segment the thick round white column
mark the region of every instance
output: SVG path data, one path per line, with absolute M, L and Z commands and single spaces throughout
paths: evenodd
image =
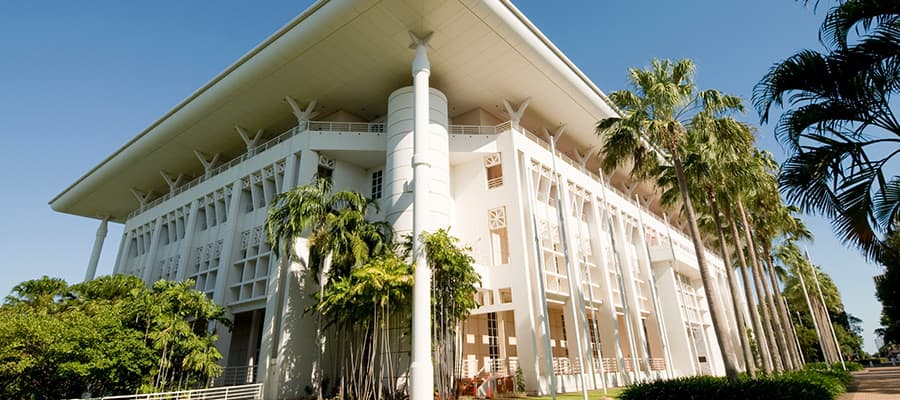
M 431 283 L 431 271 L 427 264 L 424 247 L 420 237 L 428 215 L 428 184 L 430 165 L 427 158 L 428 146 L 428 132 L 430 115 L 429 98 L 429 87 L 430 65 L 427 56 L 427 44 L 419 41 L 412 67 L 414 90 L 414 151 L 412 159 L 413 169 L 413 235 L 414 239 L 413 252 L 415 263 L 415 279 L 413 293 L 412 328 L 412 360 L 410 368 L 410 400 L 429 400 L 434 398 L 433 367 L 431 356 L 431 315 L 430 311 L 431 299 L 430 289 Z
M 411 233 L 413 229 L 414 213 L 413 209 L 415 183 L 413 179 L 413 160 L 415 137 L 414 111 L 415 107 L 415 88 L 410 86 L 397 89 L 389 96 L 386 132 L 387 138 L 384 195 L 387 221 L 391 224 L 397 237 Z M 421 158 L 428 161 L 429 165 L 428 179 L 422 181 L 428 185 L 422 193 L 427 193 L 428 199 L 425 203 L 427 216 L 421 227 L 427 232 L 450 225 L 450 209 L 452 205 L 449 181 L 449 150 L 447 104 L 447 98 L 437 89 L 430 88 L 428 102 L 430 108 L 429 125 L 427 131 L 427 139 L 422 140 L 427 146 Z
M 108 218 L 104 217 L 101 221 L 100 225 L 97 230 L 95 240 L 90 258 L 88 264 L 85 277 L 85 281 L 93 280 L 95 278 L 97 266 L 107 232 Z

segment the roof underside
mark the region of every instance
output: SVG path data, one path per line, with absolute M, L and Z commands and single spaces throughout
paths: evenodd
M 51 201 L 53 210 L 90 217 L 108 216 L 119 222 L 138 205 L 130 189 L 165 193 L 168 189 L 158 171 L 196 175 L 203 169 L 193 153 L 195 149 L 209 154 L 220 153 L 225 161 L 246 149 L 234 127 L 238 125 L 252 132 L 265 128 L 267 136 L 275 136 L 297 123 L 284 99 L 288 95 L 303 103 L 316 99 L 320 116 L 341 109 L 370 120 L 380 118 L 386 111 L 387 96 L 396 88 L 411 84 L 411 59 L 409 31 L 420 33 L 434 32 L 429 55 L 432 67 L 430 85 L 444 92 L 449 100 L 451 116 L 479 107 L 503 116 L 503 99 L 517 103 L 529 97 L 531 101 L 522 124 L 552 128 L 566 123 L 565 137 L 584 149 L 596 143 L 592 128 L 598 119 L 614 112 L 604 101 L 600 92 L 505 0 L 371 0 L 365 1 L 321 0 L 151 126 Z

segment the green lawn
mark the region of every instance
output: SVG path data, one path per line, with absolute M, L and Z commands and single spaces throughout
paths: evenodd
M 581 392 L 570 393 L 560 394 L 557 396 L 557 400 L 580 400 L 583 398 Z M 595 390 L 593 391 L 588 391 L 588 398 L 592 400 L 597 400 L 603 396 L 603 390 Z M 609 388 L 605 397 L 613 398 L 617 398 L 619 393 L 624 389 L 622 388 Z M 528 400 L 550 400 L 553 398 L 549 396 L 536 396 L 532 397 L 527 397 Z

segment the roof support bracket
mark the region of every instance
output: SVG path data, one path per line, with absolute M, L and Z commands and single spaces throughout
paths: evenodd
M 554 146 L 557 144 L 559 139 L 565 131 L 566 126 L 567 125 L 563 124 L 558 127 L 554 133 L 551 133 L 547 128 L 543 128 L 543 131 L 546 137 L 553 142 Z M 559 149 L 556 150 L 559 151 Z
M 626 183 L 624 184 L 626 191 L 626 195 L 630 197 L 634 195 L 634 191 L 638 188 L 638 183 L 634 182 L 636 183 Z
M 513 129 L 519 130 L 520 126 L 521 119 L 530 101 L 530 98 L 526 98 L 525 100 L 516 107 L 515 107 L 506 99 L 503 100 L 506 111 L 509 116 Z
M 210 156 L 198 150 L 194 150 L 195 155 L 204 167 L 205 175 L 208 179 L 212 169 L 214 167 L 220 156 L 220 152 Z
M 244 142 L 246 146 L 248 155 L 251 156 L 255 155 L 255 149 L 264 131 L 263 129 L 257 129 L 255 136 L 251 137 L 245 129 L 241 126 L 235 125 L 235 129 L 238 133 Z
M 160 174 L 163 178 L 167 185 L 169 186 L 170 192 L 174 191 L 180 184 L 184 177 L 184 174 L 179 174 L 176 176 L 173 175 L 164 170 L 159 170 Z
M 305 129 L 305 124 L 312 118 L 316 116 L 319 112 L 314 111 L 318 101 L 314 99 L 308 103 L 305 109 L 300 107 L 296 100 L 289 96 L 285 96 L 285 100 L 291 108 L 292 112 L 297 120 L 298 126 Z
M 152 191 L 144 192 L 140 190 L 135 188 L 131 188 L 130 190 L 133 195 L 138 202 L 141 210 L 143 210 L 153 193 Z

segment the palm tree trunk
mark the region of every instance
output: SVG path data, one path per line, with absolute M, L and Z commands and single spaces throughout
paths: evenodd
M 767 291 L 767 302 L 772 314 L 772 320 L 774 324 L 774 332 L 776 336 L 776 340 L 778 344 L 783 365 L 786 370 L 790 370 L 794 369 L 790 353 L 790 348 L 787 342 L 786 332 L 779 310 L 776 306 L 775 298 L 776 294 L 780 295 L 780 291 L 777 285 L 777 280 L 767 283 L 764 277 L 763 283 Z M 765 276 L 767 271 L 771 281 L 775 269 L 769 264 L 767 269 L 764 264 L 759 263 Z M 767 247 L 768 240 L 764 238 L 760 241 L 765 249 Z
M 772 255 L 771 242 L 763 242 L 765 254 L 769 265 L 769 276 L 772 286 L 775 290 L 775 301 L 782 324 L 785 337 L 785 344 L 788 350 L 787 356 L 792 364 L 792 369 L 801 369 L 802 363 L 796 349 L 793 345 L 794 341 L 792 324 L 784 304 L 784 298 L 782 289 L 778 284 L 777 277 L 775 273 L 775 268 L 774 259 Z
M 762 314 L 762 319 L 764 331 L 767 337 L 768 347 L 771 357 L 773 368 L 775 372 L 781 372 L 783 369 L 778 347 L 772 325 L 769 310 L 766 304 L 767 298 L 766 290 L 762 280 L 762 273 L 748 220 L 747 214 L 740 197 L 737 202 L 739 214 L 741 218 L 744 230 L 745 239 L 750 257 L 753 276 L 757 297 Z
M 676 148 L 672 153 L 672 159 L 676 173 L 679 188 L 688 222 L 691 238 L 693 242 L 699 270 L 706 295 L 706 301 L 723 362 L 726 374 L 730 378 L 737 378 L 738 372 L 732 359 L 733 347 L 730 339 L 726 334 L 727 328 L 722 317 L 723 311 L 719 308 L 718 295 L 718 289 L 706 263 L 705 250 L 700 234 L 695 213 L 692 205 L 680 156 Z
M 753 297 L 753 284 L 749 277 L 747 261 L 743 248 L 741 237 L 738 230 L 736 220 L 730 207 L 726 203 L 725 208 L 727 218 L 732 230 L 732 234 L 738 256 L 742 279 L 745 288 L 744 292 L 753 326 L 753 330 L 757 343 L 757 348 L 760 354 L 763 369 L 765 373 L 772 374 L 772 362 L 769 350 L 767 338 L 763 330 L 759 310 Z
M 715 224 L 724 261 L 731 294 L 732 304 L 736 326 L 742 349 L 745 367 L 745 371 L 752 377 L 756 376 L 754 359 L 747 335 L 743 313 L 742 313 L 737 300 L 739 291 L 732 267 L 732 261 L 726 245 L 726 241 L 719 210 L 717 198 L 714 191 L 709 191 L 710 203 Z

